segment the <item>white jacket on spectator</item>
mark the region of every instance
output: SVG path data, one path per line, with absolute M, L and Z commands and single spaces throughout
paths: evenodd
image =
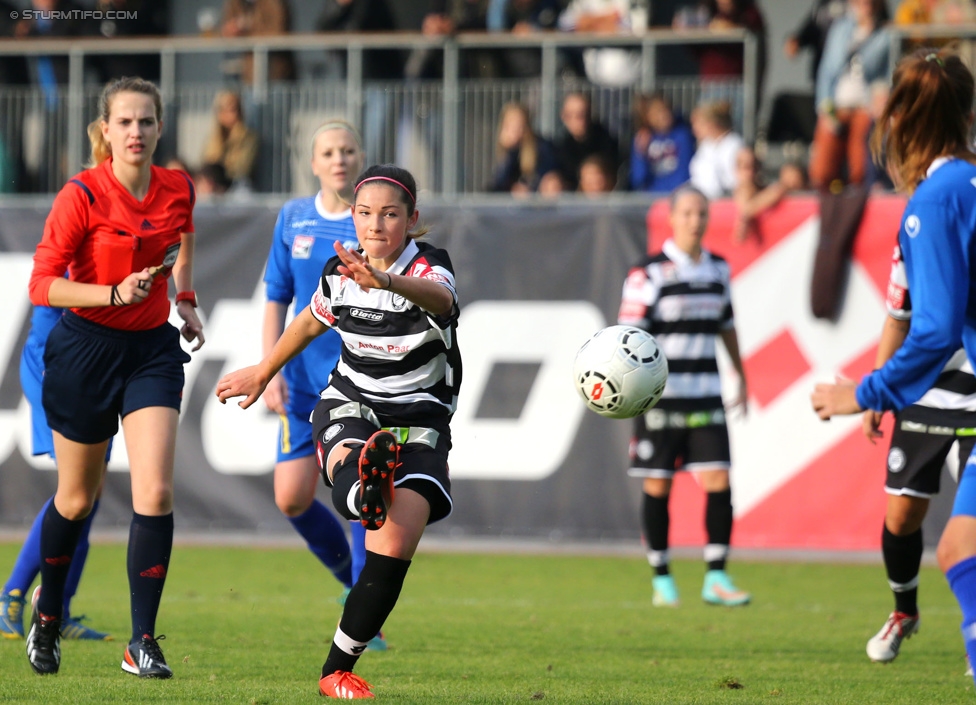
M 701 191 L 711 200 L 730 196 L 736 187 L 736 156 L 744 144 L 743 138 L 730 130 L 717 139 L 706 138 L 699 141 L 697 149 L 690 163 L 690 183 Z

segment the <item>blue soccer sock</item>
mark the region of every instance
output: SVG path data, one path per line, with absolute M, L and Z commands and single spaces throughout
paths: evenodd
M 295 529 L 306 541 L 310 550 L 335 576 L 346 587 L 351 587 L 352 583 L 351 563 L 349 546 L 342 523 L 318 500 L 313 500 L 309 509 L 299 516 L 288 518 Z
M 367 530 L 360 521 L 352 521 L 350 524 L 351 533 L 350 544 L 352 559 L 351 572 L 353 585 L 357 581 L 365 565 L 366 557 L 365 539 Z
M 976 664 L 976 555 L 963 560 L 951 567 L 946 573 L 946 577 L 953 592 L 960 606 L 963 615 L 962 632 L 968 657 L 971 664 Z
M 89 549 L 89 535 L 93 520 L 99 506 L 99 500 L 96 499 L 91 512 L 85 520 L 68 574 L 65 585 L 62 619 L 67 620 L 70 616 L 70 603 L 77 591 L 86 561 Z
M 2 591 L 20 590 L 23 596 L 28 597 L 27 592 L 40 571 L 40 544 L 41 528 L 44 516 L 54 497 L 47 500 L 37 515 L 18 555 L 10 575 Z

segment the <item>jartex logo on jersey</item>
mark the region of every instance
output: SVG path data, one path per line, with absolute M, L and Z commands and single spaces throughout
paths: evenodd
M 370 311 L 357 308 L 352 308 L 350 311 L 350 315 L 355 318 L 370 321 L 377 322 L 383 319 L 384 315 L 382 312 Z

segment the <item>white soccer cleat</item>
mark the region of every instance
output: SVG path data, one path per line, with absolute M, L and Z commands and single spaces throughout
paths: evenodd
M 867 642 L 866 652 L 871 661 L 882 663 L 888 663 L 892 661 L 898 656 L 903 640 L 908 639 L 919 630 L 920 615 L 909 615 L 896 611 L 890 614 L 886 622 L 879 632 Z

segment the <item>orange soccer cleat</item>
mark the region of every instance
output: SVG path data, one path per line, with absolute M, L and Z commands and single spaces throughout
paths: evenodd
M 331 674 L 322 677 L 319 682 L 319 688 L 321 696 L 343 699 L 375 698 L 368 683 L 351 672 L 343 671 L 336 671 Z

